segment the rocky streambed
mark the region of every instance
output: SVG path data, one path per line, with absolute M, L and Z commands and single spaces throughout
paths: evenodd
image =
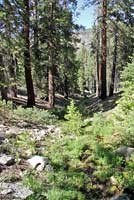
M 47 126 L 41 127 L 31 126 L 30 124 L 26 123 L 22 122 L 24 123 L 19 123 L 15 126 L 11 126 L 0 124 L 0 199 L 5 200 L 11 199 L 12 200 L 21 200 L 25 199 L 33 194 L 33 191 L 26 187 L 23 182 L 23 176 L 27 170 L 31 170 L 34 169 L 38 173 L 42 171 L 52 171 L 53 167 L 50 165 L 49 160 L 47 157 L 39 155 L 39 152 L 44 151 L 44 147 L 43 142 L 42 142 L 47 135 L 52 134 L 56 134 L 57 137 L 60 137 L 60 128 L 56 128 L 55 126 Z M 16 142 L 15 144 L 17 138 L 21 137 L 25 132 L 27 136 L 30 132 L 29 138 L 26 138 L 27 140 L 29 139 L 34 142 L 32 143 L 34 144 L 38 144 L 37 149 L 37 151 L 35 152 L 29 150 L 29 146 L 25 149 L 23 144 L 22 147 L 22 152 L 19 152 L 19 157 L 15 156 L 17 155 Z M 24 142 L 28 142 L 30 141 L 21 141 Z M 23 140 L 25 140 L 25 138 L 23 138 Z

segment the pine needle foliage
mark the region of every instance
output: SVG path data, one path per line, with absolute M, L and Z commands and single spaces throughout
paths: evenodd
M 82 123 L 82 116 L 79 111 L 75 105 L 74 101 L 72 100 L 70 104 L 67 108 L 67 114 L 65 116 L 66 121 L 67 119 L 65 127 L 65 132 L 73 133 L 74 134 L 78 135 L 82 133 L 82 127 L 81 129 Z

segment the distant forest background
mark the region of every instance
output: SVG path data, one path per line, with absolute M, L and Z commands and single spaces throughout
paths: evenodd
M 93 93 L 102 99 L 112 95 L 120 89 L 120 73 L 133 56 L 134 48 L 134 7 L 133 0 L 125 0 L 120 1 L 114 0 L 110 1 L 104 0 L 87 0 L 85 6 L 95 5 L 97 17 L 93 27 L 88 30 L 83 30 L 78 25 L 73 22 L 73 16 L 77 7 L 77 1 L 73 0 L 39 0 L 24 0 L 7 0 L 1 1 L 0 8 L 0 83 L 1 95 L 3 99 L 16 98 L 18 94 L 27 95 L 27 106 L 35 106 L 35 96 L 48 101 L 48 106 L 53 108 L 55 101 L 55 94 L 60 93 L 67 99 L 70 95 L 78 94 L 86 96 Z

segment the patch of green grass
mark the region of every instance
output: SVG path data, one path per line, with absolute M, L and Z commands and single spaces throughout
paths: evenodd
M 36 108 L 27 108 L 25 109 L 21 107 L 18 107 L 17 110 L 15 110 L 13 114 L 13 118 L 19 119 L 30 122 L 35 122 L 41 124 L 55 124 L 58 119 L 58 117 L 57 117 L 52 113 L 50 111 L 38 109 Z

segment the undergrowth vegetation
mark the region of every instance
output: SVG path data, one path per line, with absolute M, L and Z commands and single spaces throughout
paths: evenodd
M 34 108 L 29 108 L 25 109 L 21 107 L 18 108 L 18 109 L 13 112 L 15 113 L 13 113 L 15 118 L 24 119 L 29 122 L 29 121 L 43 124 L 54 124 L 56 122 L 57 118 L 54 114 L 46 110 L 41 110 L 36 108 L 32 109 Z

